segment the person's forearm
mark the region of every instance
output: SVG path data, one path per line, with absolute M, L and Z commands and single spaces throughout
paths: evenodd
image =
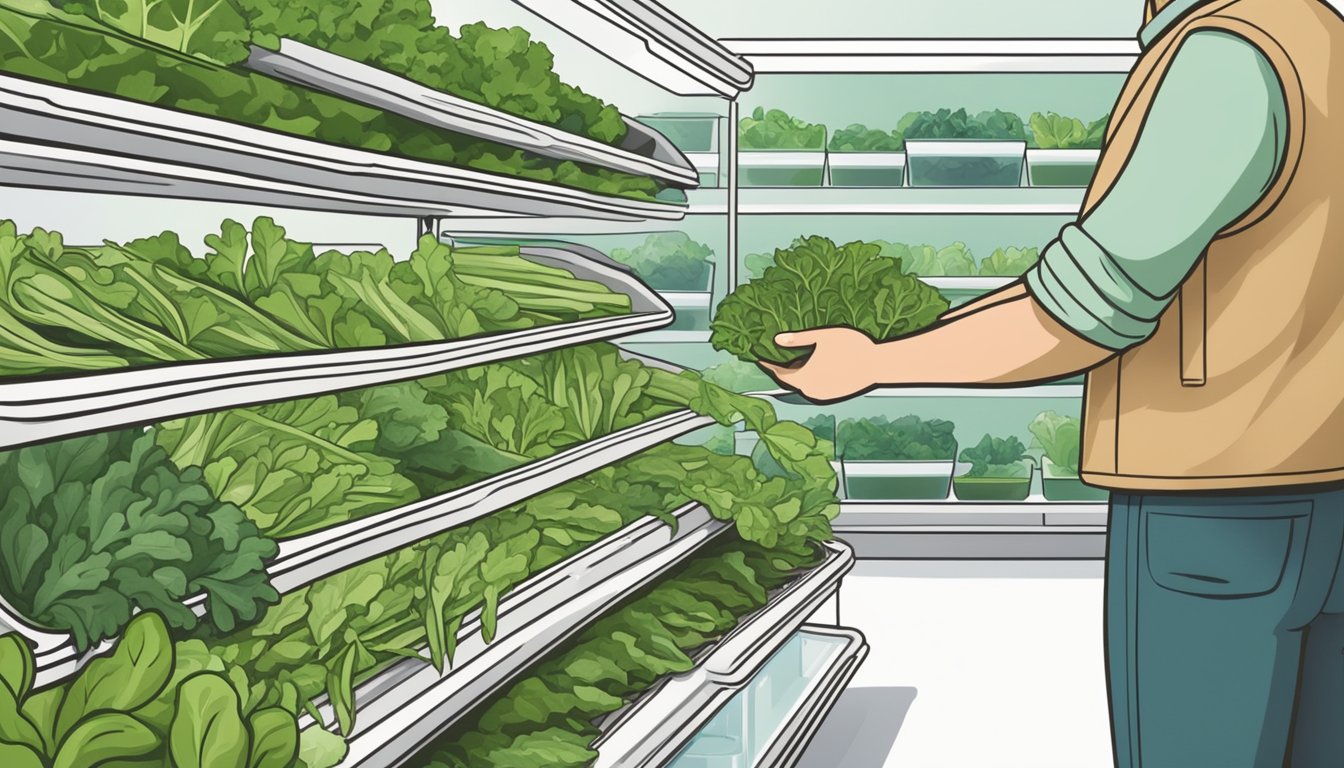
M 951 320 L 966 315 L 1027 295 L 1027 289 L 1024 282 L 1020 279 L 1008 285 L 988 294 L 984 295 L 942 314 L 939 319 L 943 321 Z
M 988 384 L 1008 385 L 1054 380 L 1089 369 L 1114 355 L 1113 351 L 1093 344 L 1065 328 L 1045 313 L 1024 290 L 1020 295 L 969 311 L 917 335 L 877 345 L 876 367 L 879 385 Z

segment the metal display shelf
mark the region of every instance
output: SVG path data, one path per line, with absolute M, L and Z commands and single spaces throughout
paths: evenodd
M 741 188 L 738 193 L 738 210 L 741 215 L 781 216 L 820 215 L 1077 215 L 1082 207 L 1084 190 L 1073 188 L 934 188 L 912 187 L 882 188 L 753 188 Z M 724 189 L 702 189 L 688 193 L 690 215 L 719 215 L 727 213 L 729 191 Z
M 850 544 L 861 559 L 1098 559 L 1104 556 L 1108 514 L 1105 502 L 1084 503 L 1049 502 L 1037 498 L 1026 502 L 986 504 L 956 502 L 906 503 L 841 502 L 841 512 L 832 525 L 837 537 Z
M 661 576 L 728 528 L 729 524 L 714 519 L 705 508 L 692 504 L 677 510 L 675 528 L 651 517 L 637 522 L 524 583 L 500 602 L 497 639 L 488 645 L 482 639 L 478 615 L 463 623 L 452 670 L 442 675 L 425 659 L 399 662 L 356 689 L 354 699 L 358 708 L 358 725 L 348 740 L 349 750 L 341 765 L 347 768 L 392 768 L 421 750 L 462 716 L 497 692 L 515 676 L 611 607 Z M 303 727 L 317 727 L 311 719 L 304 718 Z
M 714 423 L 689 411 L 678 411 L 536 460 L 463 488 L 279 542 L 279 554 L 266 567 L 273 586 L 282 596 L 347 569 L 466 524 L 519 503 L 653 447 Z M 32 626 L 0 596 L 0 634 L 13 630 L 24 636 L 34 648 L 38 686 L 57 682 L 78 671 L 85 659 L 75 649 L 70 634 L 52 632 Z M 197 595 L 183 603 L 199 616 L 206 614 L 206 596 Z M 112 645 L 107 642 L 84 657 L 99 654 Z
M 0 74 L 0 121 L 6 139 L 0 142 L 0 185 L 282 206 L 322 211 L 427 217 L 457 215 L 494 216 L 577 216 L 610 220 L 681 219 L 686 209 L 682 205 L 607 196 L 566 187 L 335 145 L 213 118 Z
M 834 38 L 816 39 L 739 38 L 722 40 L 725 45 L 751 62 L 758 74 L 902 74 L 1003 73 L 1022 74 L 1045 73 L 1129 73 L 1141 48 L 1135 39 L 908 39 Z
M 670 92 L 681 96 L 715 96 L 733 99 L 754 84 L 754 71 L 750 63 L 690 24 L 655 0 L 513 0 L 614 62 Z
M 827 560 L 778 592 L 764 608 L 744 620 L 731 633 L 710 648 L 692 671 L 671 677 L 613 717 L 594 746 L 598 753 L 595 768 L 630 768 L 665 765 L 731 700 L 802 626 L 804 621 L 838 590 L 841 578 L 853 567 L 854 553 L 843 544 L 827 544 Z M 856 639 L 856 649 L 863 646 L 861 636 Z
M 581 279 L 597 281 L 631 298 L 633 314 L 592 319 L 458 340 L 391 347 L 178 363 L 133 369 L 62 375 L 40 379 L 0 383 L 0 448 L 11 448 L 74 435 L 160 421 L 200 413 L 402 381 L 611 338 L 667 325 L 674 318 L 671 307 L 624 269 L 584 248 L 524 247 L 520 253 L 534 262 L 565 269 Z
M 626 118 L 629 131 L 623 145 L 617 147 L 499 111 L 429 87 L 390 72 L 292 40 L 282 39 L 278 51 L 252 46 L 246 65 L 252 70 L 372 106 L 443 129 L 519 148 L 544 157 L 590 164 L 638 176 L 649 176 L 677 187 L 697 187 L 698 170 L 659 132 Z

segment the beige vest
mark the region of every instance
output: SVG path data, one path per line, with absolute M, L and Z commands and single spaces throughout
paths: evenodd
M 1218 235 L 1180 289 L 1179 297 L 1162 316 L 1154 336 L 1089 373 L 1084 405 L 1083 478 L 1096 485 L 1123 490 L 1202 490 L 1281 486 L 1344 480 L 1344 21 L 1320 0 L 1214 0 L 1176 23 L 1141 56 L 1118 101 L 1085 212 L 1098 204 L 1125 165 L 1162 78 L 1182 40 L 1196 30 L 1220 30 L 1246 38 L 1268 57 L 1287 95 L 1287 151 L 1283 171 L 1257 207 Z M 1217 125 L 1192 126 L 1191 141 Z

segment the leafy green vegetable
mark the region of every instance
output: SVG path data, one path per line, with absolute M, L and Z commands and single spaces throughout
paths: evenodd
M 706 368 L 701 374 L 702 379 L 731 391 L 741 393 L 771 391 L 777 389 L 778 385 L 756 365 L 738 360 L 732 360 Z
M 900 259 L 903 268 L 906 273 L 923 277 L 958 276 L 967 276 L 974 275 L 976 270 L 975 259 L 964 242 L 957 242 L 940 249 L 930 245 L 909 245 L 879 241 L 882 248 L 882 255 Z
M 767 268 L 774 265 L 774 257 L 773 253 L 755 253 L 746 255 L 743 259 L 743 267 L 749 279 L 756 279 L 762 276 Z
M 728 351 L 746 362 L 761 360 L 788 362 L 806 354 L 804 350 L 784 349 L 774 343 L 774 336 L 781 332 L 831 326 L 855 327 L 877 340 L 888 340 L 916 331 L 932 323 L 949 305 L 935 290 L 902 271 L 898 263 L 880 256 L 879 246 L 857 242 L 839 246 L 829 239 L 814 236 L 787 250 L 776 250 L 775 265 L 765 270 L 764 275 L 741 286 L 720 302 L 711 326 L 711 341 L 715 349 Z
M 1039 250 L 1035 248 L 1025 248 L 1009 247 L 996 249 L 991 256 L 982 262 L 979 269 L 980 276 L 991 276 L 1017 277 L 1023 274 L 1039 260 Z
M 839 423 L 837 430 L 839 455 L 846 460 L 865 461 L 931 461 L 952 460 L 956 455 L 956 443 L 953 435 L 954 423 L 939 419 L 923 420 L 912 414 L 893 420 L 883 416 L 858 419 L 847 419 Z
M 1034 437 L 1033 446 L 1043 449 L 1050 461 L 1064 473 L 1076 475 L 1079 470 L 1081 423 L 1077 417 L 1063 416 L 1053 411 L 1046 411 L 1037 415 L 1029 425 L 1029 430 Z
M 1031 115 L 1029 123 L 1033 147 L 1044 149 L 1096 149 L 1101 147 L 1109 118 L 1109 114 L 1086 125 L 1077 118 L 1064 117 L 1054 112 L 1043 114 L 1038 112 Z
M 972 467 L 966 474 L 970 477 L 1029 477 L 1029 469 L 1024 462 L 1027 457 L 1025 447 L 1017 437 L 1000 438 L 985 434 L 977 445 L 963 449 L 960 455 L 960 461 L 971 463 Z
M 109 655 L 92 660 L 71 682 L 33 694 L 27 684 L 17 694 L 8 683 L 0 684 L 0 755 L 6 766 L 31 766 L 43 768 L 91 768 L 114 765 L 169 765 L 200 768 L 289 768 L 296 764 L 298 733 L 295 712 L 244 705 L 252 690 L 241 670 L 224 674 L 219 663 L 207 670 L 200 664 L 201 653 L 191 646 L 173 647 L 163 617 L 148 611 L 131 620 Z M 13 634 L 0 637 L 0 669 L 31 669 L 34 661 L 30 649 Z
M 1025 127 L 1020 117 L 1011 113 L 995 110 L 982 112 L 975 116 L 969 115 L 964 108 L 953 110 L 945 108 L 932 112 L 928 111 L 907 113 L 899 122 L 896 131 L 902 134 L 905 139 L 933 139 L 1026 140 Z
M 899 132 L 894 130 L 889 132 L 869 128 L 860 124 L 854 124 L 833 132 L 829 145 L 829 150 L 835 152 L 898 152 L 904 150 L 904 136 Z
M 49 4 L 40 0 L 3 0 L 0 5 L 0 71 L 341 145 L 645 200 L 655 199 L 661 188 L 653 179 L 542 158 L 490 142 L 469 139 L 391 113 L 232 66 L 246 56 L 246 44 L 255 33 L 241 25 L 232 0 L 139 0 L 135 2 L 80 2 Z M 525 93 L 556 88 L 573 99 L 584 98 L 536 67 L 549 65 L 549 52 L 542 47 L 531 53 L 525 31 L 491 30 L 480 25 L 465 27 L 460 41 L 443 31 L 436 37 L 451 42 L 458 55 L 444 62 L 444 71 L 455 72 L 484 91 L 476 95 L 489 103 L 493 95 L 517 89 Z M 603 136 L 614 137 L 626 128 L 614 109 L 575 104 L 576 112 L 557 116 L 557 126 L 578 131 L 591 122 Z M 323 19 L 297 19 L 283 30 L 297 34 L 302 27 L 332 31 L 333 4 L 309 3 L 312 13 L 327 11 Z M 384 24 L 404 11 L 397 8 L 381 18 Z M 274 43 L 274 38 L 259 33 L 259 41 Z M 597 122 L 576 115 L 587 110 Z M 369 9 L 357 6 L 350 19 Z
M 713 251 L 706 245 L 697 242 L 680 232 L 650 234 L 642 244 L 633 249 L 615 248 L 610 254 L 613 259 L 628 265 L 653 289 L 659 291 L 709 291 L 713 272 Z
M 741 119 L 739 125 L 739 144 L 742 149 L 780 149 L 821 150 L 826 147 L 826 126 L 819 124 L 812 124 L 791 116 L 782 110 L 774 109 L 767 111 L 762 107 L 757 107 L 750 116 Z
M 203 591 L 207 596 L 207 619 L 225 631 L 253 618 L 277 597 L 267 578 L 263 563 L 278 552 L 275 543 L 263 538 L 239 508 L 212 495 L 201 469 L 174 467 L 167 453 L 155 445 L 156 434 L 128 430 L 69 439 L 0 453 L 0 483 L 7 489 L 0 515 L 0 588 L 16 608 L 38 624 L 71 632 L 77 648 L 84 649 L 114 634 L 129 621 L 133 610 L 160 610 L 174 627 L 192 628 L 199 620 L 179 601 Z
M 408 763 L 419 768 L 466 765 L 499 768 L 564 768 L 590 765 L 596 756 L 592 743 L 601 732 L 595 720 L 620 708 L 663 676 L 692 668 L 691 654 L 727 633 L 745 615 L 765 604 L 769 591 L 792 579 L 799 569 L 816 563 L 816 554 L 779 564 L 758 547 L 729 542 L 714 546 L 669 577 L 642 591 L 584 630 L 571 644 L 541 662 L 502 696 L 481 706 Z
M 265 38 L 290 38 L 406 77 L 414 81 L 499 110 L 618 146 L 628 130 L 617 109 L 561 81 L 553 70 L 553 55 L 544 43 L 531 41 L 530 33 L 518 27 L 492 28 L 482 23 L 464 24 L 455 36 L 447 26 L 438 26 L 429 4 L 402 0 L 384 0 L 380 3 L 335 5 L 311 0 L 281 3 L 276 0 L 237 0 L 253 32 Z

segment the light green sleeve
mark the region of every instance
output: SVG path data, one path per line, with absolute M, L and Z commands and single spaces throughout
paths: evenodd
M 1029 292 L 1049 314 L 1082 337 L 1109 349 L 1122 350 L 1146 340 L 1156 328 L 1157 320 L 1217 233 L 1257 204 L 1276 176 L 1283 159 L 1286 110 L 1283 89 L 1264 54 L 1243 39 L 1227 33 L 1204 31 L 1191 35 L 1180 48 L 1158 92 L 1130 160 L 1104 199 L 1080 222 L 1066 226 L 1025 278 Z

